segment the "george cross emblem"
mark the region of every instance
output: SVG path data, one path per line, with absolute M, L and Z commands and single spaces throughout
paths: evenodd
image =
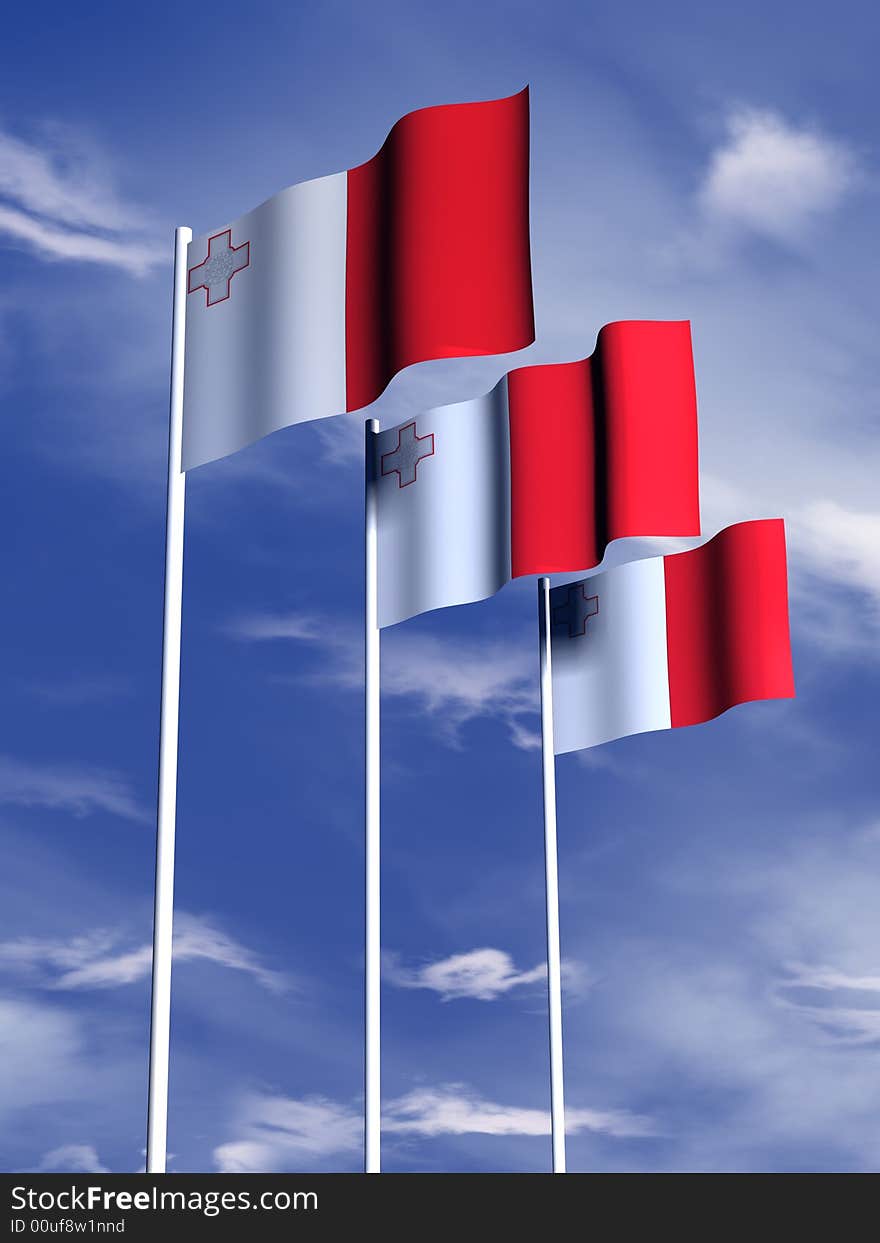
M 577 583 L 569 586 L 566 603 L 553 607 L 553 625 L 568 626 L 568 637 L 572 638 L 587 635 L 587 621 L 599 613 L 599 604 L 598 595 L 586 596 L 586 583 Z
M 398 475 L 398 487 L 402 488 L 417 482 L 417 468 L 420 461 L 434 454 L 434 435 L 430 434 L 420 437 L 416 433 L 416 421 L 398 428 L 398 443 L 395 449 L 381 455 L 381 472 L 383 476 L 395 473 Z
M 202 288 L 206 289 L 206 305 L 211 306 L 229 298 L 232 277 L 238 272 L 249 266 L 249 241 L 234 248 L 231 244 L 231 229 L 208 238 L 208 256 L 203 262 L 188 270 L 188 294 Z

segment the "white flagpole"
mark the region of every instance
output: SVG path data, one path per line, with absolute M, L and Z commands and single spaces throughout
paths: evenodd
M 377 524 L 374 442 L 379 430 L 378 419 L 368 419 L 365 424 L 365 848 L 366 862 L 365 919 L 365 1151 L 364 1168 L 366 1173 L 379 1173 L 381 1168 L 380 1015 L 380 631 L 378 621 Z
M 165 574 L 159 758 L 158 808 L 153 939 L 149 1079 L 146 1172 L 164 1174 L 166 1167 L 175 833 L 177 778 L 181 628 L 185 495 L 185 475 L 181 468 L 185 326 L 185 303 L 187 291 L 187 247 L 193 236 L 189 228 L 180 227 L 175 230 L 170 406 L 166 526 Z
M 566 1172 L 562 1028 L 561 973 L 556 815 L 555 767 L 553 725 L 550 629 L 550 579 L 542 576 L 538 583 L 540 679 L 541 703 L 546 905 L 547 955 L 551 1098 L 552 1165 L 554 1174 Z

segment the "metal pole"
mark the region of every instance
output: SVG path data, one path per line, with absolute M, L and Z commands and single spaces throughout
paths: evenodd
M 146 1168 L 148 1173 L 164 1173 L 166 1166 L 175 834 L 178 748 L 180 661 L 185 500 L 185 476 L 181 467 L 185 326 L 185 304 L 187 289 L 187 247 L 192 237 L 191 229 L 180 227 L 175 232 L 169 442 L 167 492 L 165 568 L 157 835 L 154 905 L 150 1047 Z
M 379 431 L 379 420 L 369 418 L 365 424 L 365 849 L 366 857 L 365 934 L 365 1173 L 379 1173 L 381 1168 L 380 1015 L 380 631 L 378 622 L 377 577 L 377 525 L 374 441 Z
M 542 576 L 538 582 L 541 709 L 545 861 L 547 956 L 551 1098 L 552 1163 L 554 1173 L 566 1172 L 562 1027 L 561 974 L 555 777 L 550 632 L 550 579 Z

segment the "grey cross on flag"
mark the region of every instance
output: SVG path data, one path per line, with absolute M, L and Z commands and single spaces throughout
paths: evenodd
M 418 465 L 424 459 L 434 454 L 434 434 L 418 437 L 416 429 L 416 422 L 412 422 L 401 427 L 398 433 L 398 444 L 395 449 L 381 455 L 381 472 L 383 476 L 395 473 L 398 475 L 398 487 L 402 488 L 416 482 Z
M 189 294 L 203 287 L 206 291 L 206 305 L 211 306 L 230 297 L 230 281 L 236 273 L 249 266 L 249 241 L 234 248 L 231 244 L 231 230 L 227 230 L 210 238 L 208 244 L 208 257 L 200 264 L 188 270 L 188 290 Z
M 599 613 L 599 595 L 587 596 L 586 591 L 587 584 L 582 582 L 555 589 L 553 595 L 563 597 L 563 603 L 553 605 L 552 615 L 554 628 L 559 626 L 568 628 L 568 637 L 572 638 L 586 635 L 588 620 Z

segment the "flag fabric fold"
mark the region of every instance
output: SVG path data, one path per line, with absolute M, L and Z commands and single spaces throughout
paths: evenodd
M 591 747 L 623 736 L 707 722 L 735 705 L 755 700 L 791 697 L 795 695 L 790 645 L 784 523 L 779 519 L 743 522 L 729 527 L 695 550 L 633 562 L 553 589 L 550 595 L 554 752 L 558 754 Z
M 281 427 L 359 409 L 375 400 L 399 370 L 424 360 L 503 353 L 525 348 L 534 338 L 528 214 L 529 108 L 527 89 L 506 99 L 426 108 L 403 116 L 375 157 L 352 170 L 290 187 L 231 224 L 190 242 L 188 264 L 183 445 L 183 469 L 224 456 Z
M 428 411 L 376 436 L 371 470 L 377 498 L 379 624 L 384 627 L 431 609 L 471 602 L 491 596 L 511 579 L 522 575 L 591 569 L 600 563 L 609 542 L 628 537 L 686 537 L 700 534 L 696 397 L 690 329 L 688 322 L 624 321 L 602 327 L 593 356 L 576 362 L 530 366 L 511 371 L 488 395 Z

